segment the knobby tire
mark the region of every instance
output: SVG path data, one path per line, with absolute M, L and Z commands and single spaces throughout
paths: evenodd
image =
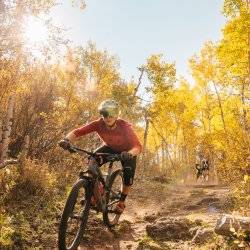
M 81 212 L 81 217 L 80 224 L 75 237 L 72 243 L 69 247 L 66 244 L 66 236 L 68 224 L 71 215 L 77 201 L 79 190 L 83 187 L 86 193 L 87 194 L 89 194 L 88 185 L 88 181 L 85 179 L 80 179 L 74 184 L 66 202 L 60 223 L 59 230 L 58 244 L 59 250 L 76 250 L 79 245 L 83 235 L 87 223 L 90 207 L 90 196 L 91 195 L 86 195 L 84 203 L 84 207 L 82 211 Z
M 115 226 L 118 222 L 120 215 L 114 215 L 115 219 L 114 220 L 110 220 L 109 217 L 109 209 L 108 205 L 110 201 L 112 186 L 117 178 L 121 178 L 122 182 L 123 180 L 123 174 L 121 169 L 117 169 L 119 170 L 114 171 L 111 175 L 107 184 L 106 201 L 106 208 L 104 212 L 103 213 L 103 220 L 105 225 L 109 227 L 111 227 Z M 118 203 L 118 198 L 117 201 Z

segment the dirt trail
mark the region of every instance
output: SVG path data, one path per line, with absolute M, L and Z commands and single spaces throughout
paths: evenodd
M 224 210 L 229 190 L 225 187 L 213 185 L 177 185 L 171 187 L 168 185 L 157 182 L 144 181 L 136 183 L 127 203 L 126 210 L 120 219 L 119 226 L 112 231 L 110 231 L 106 228 L 103 225 L 101 216 L 91 218 L 87 231 L 87 235 L 79 248 L 80 250 L 95 249 L 150 249 L 152 248 L 138 248 L 140 241 L 146 237 L 146 225 L 156 218 L 167 216 L 185 216 L 189 219 L 193 220 L 200 219 L 208 225 L 214 226 L 217 220 Z M 185 242 L 172 243 L 171 249 L 187 249 Z M 164 248 L 154 248 L 157 249 L 166 249 Z

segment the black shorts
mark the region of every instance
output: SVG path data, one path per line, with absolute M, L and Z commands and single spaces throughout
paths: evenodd
M 121 161 L 123 172 L 124 181 L 124 185 L 129 186 L 130 186 L 133 184 L 134 174 L 135 176 L 136 162 L 136 157 L 133 158 L 133 159 L 125 161 Z M 116 151 L 109 147 L 105 145 L 104 145 L 95 150 L 95 153 L 107 153 L 116 154 L 120 154 L 121 152 Z M 106 163 L 105 158 L 104 161 L 102 164 Z

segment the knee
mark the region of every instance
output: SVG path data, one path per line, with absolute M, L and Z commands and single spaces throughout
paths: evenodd
M 134 172 L 131 167 L 126 167 L 123 169 L 124 185 L 129 186 L 133 185 L 134 173 Z

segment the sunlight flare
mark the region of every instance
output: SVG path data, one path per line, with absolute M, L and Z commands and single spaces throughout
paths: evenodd
M 42 44 L 46 42 L 48 40 L 49 36 L 49 32 L 44 20 L 34 17 L 28 17 L 25 23 L 25 27 L 24 36 L 28 44 L 32 45 L 37 44 Z

